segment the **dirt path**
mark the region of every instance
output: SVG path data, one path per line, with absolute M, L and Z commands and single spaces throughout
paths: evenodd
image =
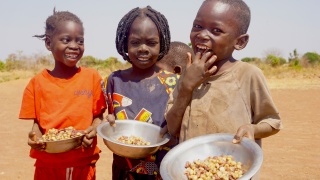
M 276 135 L 263 140 L 264 162 L 262 166 L 261 175 L 261 180 L 279 180 L 286 179 L 290 180 L 297 179 L 319 179 L 320 175 L 320 132 L 319 134 L 320 124 L 319 120 L 320 114 L 320 87 L 313 87 L 310 89 L 272 89 L 271 92 L 283 120 L 285 128 Z M 0 118 L 1 122 L 0 127 L 0 132 L 2 139 L 0 153 L 0 179 L 10 180 L 17 179 L 29 180 L 33 179 L 34 164 L 34 160 L 28 156 L 29 150 L 27 143 L 27 134 L 31 128 L 32 122 L 19 120 L 18 115 L 21 103 L 22 94 L 28 80 L 17 80 L 9 82 L 0 83 L 0 108 L 1 106 Z M 101 157 L 97 164 L 97 180 L 107 180 L 111 179 L 111 171 L 112 155 L 99 137 L 99 143 L 102 150 Z

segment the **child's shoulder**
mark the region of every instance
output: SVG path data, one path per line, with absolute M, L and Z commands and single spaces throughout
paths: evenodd
M 102 78 L 102 77 L 98 71 L 96 69 L 88 67 L 80 67 L 81 71 L 80 69 L 80 74 L 81 72 L 82 76 L 91 76 L 98 77 Z
M 240 61 L 236 63 L 235 70 L 236 68 L 239 72 L 240 71 L 243 73 L 249 74 L 254 73 L 252 74 L 258 73 L 262 73 L 262 70 L 255 65 L 248 63 L 246 62 Z
M 81 72 L 90 73 L 97 73 L 99 72 L 95 69 L 90 67 L 79 67 L 81 68 Z

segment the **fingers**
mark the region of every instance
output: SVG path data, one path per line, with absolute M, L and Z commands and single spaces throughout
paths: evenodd
M 116 117 L 112 114 L 108 114 L 106 118 L 110 125 L 114 127 L 116 127 L 115 118 Z
M 84 137 L 82 142 L 82 146 L 86 148 L 92 147 L 92 145 L 93 139 L 88 139 L 85 137 Z
M 241 136 L 240 136 L 236 134 L 233 139 L 232 142 L 235 144 L 239 143 L 241 140 Z
M 195 60 L 192 62 L 195 64 L 201 64 L 201 66 L 203 66 L 204 73 L 202 74 L 205 76 L 210 76 L 214 73 L 216 72 L 217 68 L 214 64 L 216 62 L 217 58 L 217 56 L 212 54 L 214 53 L 210 51 L 207 52 L 205 52 L 202 54 L 199 52 L 197 52 L 195 56 Z
M 189 67 L 191 65 L 192 61 L 192 56 L 190 52 L 187 52 L 188 60 L 186 67 Z
M 35 132 L 34 131 L 30 131 L 32 132 L 29 132 L 28 145 L 32 148 L 40 151 L 44 151 L 46 146 L 46 144 L 45 143 L 40 141 L 37 137 Z
M 168 131 L 167 125 L 163 127 L 160 131 L 160 136 L 163 137 Z
M 252 140 L 254 140 L 254 134 L 253 125 L 249 124 L 248 125 L 244 125 L 240 126 L 235 135 L 232 141 L 234 143 L 240 143 L 243 137 L 246 137 Z
M 86 136 L 92 132 L 93 128 L 94 127 L 90 126 L 85 130 L 84 129 L 84 134 L 86 134 Z
M 36 139 L 36 133 L 34 131 L 30 131 L 32 132 L 29 132 L 29 139 L 33 140 L 31 141 L 36 141 L 37 137 Z

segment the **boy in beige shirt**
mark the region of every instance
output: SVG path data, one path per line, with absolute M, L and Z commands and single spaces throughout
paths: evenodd
M 221 133 L 231 133 L 235 134 L 233 141 L 235 143 L 240 142 L 242 137 L 247 137 L 256 141 L 260 145 L 261 139 L 275 134 L 283 127 L 277 110 L 271 96 L 264 76 L 261 70 L 254 66 L 244 62 L 236 60 L 232 55 L 234 50 L 239 50 L 244 49 L 249 39 L 247 32 L 250 22 L 250 9 L 243 1 L 239 0 L 230 1 L 220 0 L 205 0 L 201 6 L 194 20 L 190 36 L 190 38 L 195 56 L 194 60 L 187 68 L 184 74 L 180 79 L 179 84 L 173 94 L 173 98 L 169 102 L 166 117 L 168 128 L 170 134 L 179 137 L 181 142 L 194 137 L 206 134 Z

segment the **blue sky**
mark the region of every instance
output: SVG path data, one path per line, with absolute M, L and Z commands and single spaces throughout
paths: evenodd
M 39 53 L 51 53 L 45 49 L 44 42 L 31 36 L 44 33 L 45 21 L 48 16 L 51 15 L 54 7 L 59 11 L 67 10 L 76 14 L 82 19 L 85 29 L 85 55 L 89 55 L 101 59 L 106 59 L 112 56 L 121 59 L 121 56 L 117 53 L 115 45 L 115 36 L 118 23 L 123 16 L 132 8 L 150 6 L 164 14 L 168 20 L 172 37 L 172 41 L 181 41 L 186 43 L 190 43 L 189 35 L 194 18 L 203 0 L 97 0 L 93 1 L 83 0 L 29 0 L 25 1 L 17 0 L 5 0 L 1 2 L 0 11 L 0 60 L 5 60 L 10 53 L 14 53 L 21 52 L 25 55 L 33 55 Z M 251 9 L 252 17 L 248 33 L 250 37 L 249 43 L 245 49 L 235 52 L 235 58 L 240 59 L 246 57 L 257 57 L 261 58 L 265 57 L 267 52 L 273 52 L 282 57 L 288 58 L 290 53 L 295 49 L 302 55 L 307 52 L 316 52 L 320 55 L 320 25 L 319 21 L 320 15 L 320 0 L 245 0 Z

